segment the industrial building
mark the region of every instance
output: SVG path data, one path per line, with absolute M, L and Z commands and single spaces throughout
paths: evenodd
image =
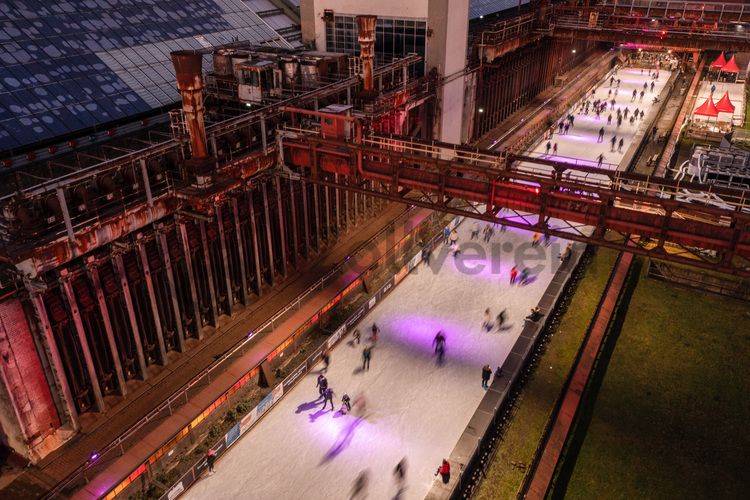
M 0 374 L 0 438 L 12 457 L 40 471 L 49 498 L 129 495 L 159 473 L 161 457 L 185 446 L 187 436 L 250 386 L 273 387 L 284 357 L 292 357 L 315 324 L 325 325 L 350 293 L 371 293 L 386 254 L 405 255 L 439 232 L 437 219 L 425 218 L 403 230 L 405 240 L 380 249 L 378 239 L 403 223 L 403 207 L 459 216 L 716 271 L 750 277 L 750 166 L 743 86 L 750 60 L 750 4 L 628 1 L 386 0 L 206 0 L 194 1 L 76 0 L 48 4 L 17 0 L 0 8 L 0 247 Z M 602 159 L 544 155 L 544 138 L 599 84 L 625 66 L 657 71 L 651 57 L 665 57 L 653 108 L 621 158 L 602 169 Z M 306 304 L 366 243 L 373 259 L 325 306 L 311 311 L 310 320 L 282 339 L 277 325 Z M 732 108 L 701 119 L 699 104 L 725 92 Z M 233 356 L 258 353 L 243 376 L 227 370 Z M 682 129 L 711 143 L 686 152 L 678 146 Z M 186 421 L 157 442 L 145 437 L 167 421 L 179 422 Z M 735 55 L 711 76 L 704 76 L 720 52 Z M 671 127 L 662 126 L 667 101 L 677 103 Z M 197 392 L 210 385 L 224 395 L 209 401 Z

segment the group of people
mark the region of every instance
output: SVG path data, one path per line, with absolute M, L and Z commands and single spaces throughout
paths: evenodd
M 518 267 L 514 265 L 510 271 L 510 285 L 515 285 L 517 282 L 521 285 L 525 285 L 529 283 L 531 275 L 529 267 L 523 267 L 519 273 Z

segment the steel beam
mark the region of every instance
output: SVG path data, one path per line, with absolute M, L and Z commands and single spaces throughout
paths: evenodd
M 210 255 L 210 250 L 208 244 L 206 228 L 206 222 L 202 221 L 198 221 L 203 252 L 204 259 L 204 263 L 206 267 L 207 279 L 213 318 L 213 322 L 214 326 L 218 326 L 218 311 L 213 271 Z
M 94 403 L 98 412 L 103 413 L 107 410 L 104 402 L 98 375 L 96 371 L 89 344 L 83 324 L 74 291 L 73 290 L 70 275 L 66 273 L 60 275 L 60 283 L 64 291 L 63 295 L 67 302 L 71 313 L 84 360 L 92 391 L 94 398 Z
M 173 308 L 175 317 L 177 342 L 177 348 L 179 352 L 185 352 L 185 338 L 182 317 L 176 284 L 175 280 L 164 227 L 161 225 L 155 228 L 155 234 L 160 252 L 162 256 Z
M 230 263 L 229 262 L 228 252 L 224 227 L 222 210 L 220 202 L 214 205 L 217 219 L 218 229 L 223 262 L 225 283 L 226 288 L 228 313 L 231 317 L 233 313 L 233 305 L 234 305 Z
M 116 343 L 113 329 L 105 297 L 102 289 L 96 261 L 91 257 L 87 263 L 87 271 L 93 286 L 99 307 L 110 353 L 112 358 L 119 390 L 122 396 L 127 396 L 127 390 L 118 348 Z
M 162 363 L 165 367 L 168 363 L 163 333 L 162 322 L 161 322 L 158 302 L 153 284 L 153 280 L 151 275 L 145 243 L 141 235 L 136 242 L 138 249 L 148 293 L 156 331 L 157 335 L 157 345 Z
M 244 305 L 249 305 L 247 274 L 246 269 L 246 257 L 244 249 L 245 245 L 243 240 L 242 229 L 240 224 L 237 197 L 232 197 L 231 199 L 237 246 L 238 246 L 238 251 L 241 280 L 241 300 Z
M 54 335 L 41 292 L 29 290 L 29 296 L 32 303 L 43 334 L 45 350 L 49 356 L 52 380 L 57 390 L 52 392 L 56 400 L 60 398 L 58 410 L 63 424 L 67 421 L 74 430 L 80 429 L 79 415 L 76 404 L 66 376 L 64 366 Z
M 275 269 L 273 245 L 272 238 L 270 216 L 270 208 L 268 203 L 267 188 L 267 183 L 263 182 L 262 185 L 262 191 L 264 211 L 266 231 L 266 236 L 268 249 L 269 267 L 269 284 L 273 287 L 275 283 Z
M 304 228 L 304 237 L 305 257 L 309 259 L 310 253 L 309 214 L 307 196 L 307 184 L 304 179 L 301 179 L 302 195 L 303 214 Z
M 112 258 L 119 277 L 122 294 L 125 301 L 127 311 L 133 337 L 133 341 L 136 348 L 136 354 L 138 365 L 142 379 L 145 380 L 148 378 L 147 369 L 140 333 L 140 329 L 138 324 L 129 284 L 122 257 L 121 252 L 114 252 Z
M 280 179 L 277 175 L 275 178 L 277 205 L 278 214 L 277 212 L 279 227 L 280 244 L 281 264 L 281 273 L 283 277 L 287 277 L 287 252 L 285 224 L 283 209 L 283 205 L 281 187 Z
M 294 267 L 297 268 L 298 266 L 299 251 L 298 232 L 297 216 L 296 201 L 294 185 L 292 178 L 289 178 L 290 201 L 292 225 L 292 239 L 293 249 L 291 253 Z
M 261 270 L 257 224 L 253 198 L 252 188 L 248 188 L 248 192 L 249 210 L 251 226 L 251 239 L 253 248 L 253 252 L 256 282 L 256 292 L 259 297 L 262 295 L 262 283 L 263 279 Z
M 194 315 L 194 319 L 196 326 L 196 332 L 200 341 L 203 337 L 203 322 L 200 304 L 198 298 L 196 280 L 193 265 L 192 252 L 185 221 L 178 220 L 179 227 L 189 284 L 191 300 L 193 305 Z

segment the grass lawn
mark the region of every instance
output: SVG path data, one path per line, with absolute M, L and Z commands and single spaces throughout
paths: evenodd
M 750 445 L 750 324 L 750 304 L 706 293 L 682 288 L 646 278 L 645 264 L 593 409 L 593 414 L 567 486 L 565 498 L 598 499 L 746 498 L 750 487 L 748 464 Z
M 596 252 L 577 288 L 566 313 L 563 317 L 546 350 L 538 367 L 523 389 L 518 401 L 518 408 L 504 435 L 496 456 L 489 468 L 476 497 L 481 500 L 514 499 L 525 473 L 522 467 L 530 463 L 547 421 L 561 389 L 603 291 L 617 255 L 615 251 L 600 248 Z

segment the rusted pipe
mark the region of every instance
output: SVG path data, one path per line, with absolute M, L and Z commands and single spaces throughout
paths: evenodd
M 190 137 L 193 158 L 207 158 L 208 154 L 203 112 L 204 112 L 202 96 L 203 83 L 202 78 L 202 54 L 191 51 L 186 50 L 171 52 L 171 57 L 175 70 L 177 82 L 177 87 L 181 95 L 185 120 Z
M 360 47 L 360 56 L 362 65 L 363 87 L 364 92 L 372 92 L 374 89 L 373 74 L 374 66 L 375 26 L 377 17 L 372 15 L 357 15 L 358 33 L 358 39 Z

